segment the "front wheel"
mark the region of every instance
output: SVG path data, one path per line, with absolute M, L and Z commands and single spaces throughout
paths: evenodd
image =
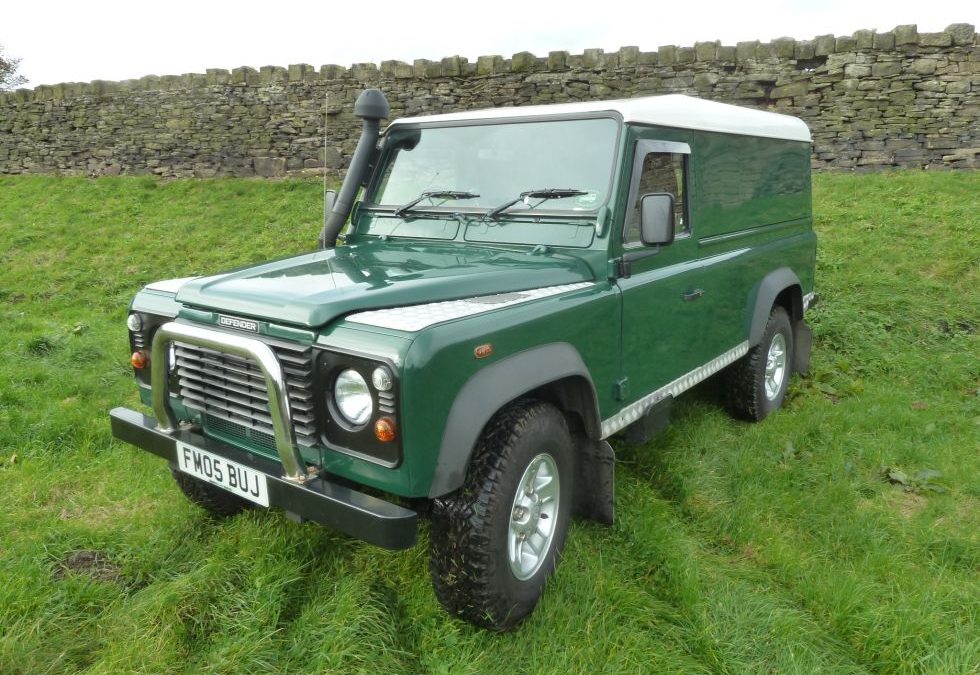
M 449 612 L 481 627 L 497 630 L 511 629 L 533 610 L 564 546 L 572 503 L 572 442 L 564 417 L 556 408 L 544 402 L 520 402 L 503 409 L 489 423 L 477 445 L 462 489 L 434 501 L 430 542 L 430 571 L 436 596 Z

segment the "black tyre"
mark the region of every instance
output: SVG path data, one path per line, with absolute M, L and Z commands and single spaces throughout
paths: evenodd
M 546 581 L 555 568 L 565 540 L 572 504 L 573 462 L 571 437 L 563 415 L 553 406 L 544 402 L 522 401 L 504 408 L 488 424 L 474 452 L 462 489 L 433 501 L 430 543 L 430 570 L 436 597 L 449 612 L 480 627 L 503 631 L 513 627 L 531 612 L 541 596 Z
M 725 376 L 726 406 L 733 416 L 750 421 L 760 421 L 782 405 L 787 389 L 793 362 L 794 344 L 792 327 L 786 309 L 777 305 L 770 313 L 762 338 L 743 358 L 730 366 Z
M 177 485 L 189 500 L 216 516 L 221 517 L 228 517 L 233 516 L 251 507 L 251 503 L 219 487 L 207 483 L 171 467 L 171 472 Z

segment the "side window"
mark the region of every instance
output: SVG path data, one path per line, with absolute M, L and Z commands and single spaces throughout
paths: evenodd
M 687 217 L 686 154 L 665 152 L 650 152 L 645 155 L 641 166 L 636 197 L 630 209 L 623 244 L 632 244 L 640 241 L 640 200 L 643 195 L 653 193 L 668 193 L 674 196 L 675 214 L 675 236 L 689 231 Z

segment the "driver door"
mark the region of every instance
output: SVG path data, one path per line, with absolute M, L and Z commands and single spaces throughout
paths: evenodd
M 626 405 L 640 399 L 694 369 L 703 362 L 701 332 L 704 324 L 700 300 L 702 275 L 697 240 L 692 236 L 688 200 L 690 189 L 688 165 L 691 147 L 686 143 L 641 138 L 636 144 L 627 213 L 623 234 L 624 260 L 617 283 L 622 293 L 622 373 L 627 386 L 620 386 L 620 397 Z M 641 243 L 639 233 L 639 203 L 642 196 L 653 192 L 668 193 L 674 196 L 675 239 L 671 244 L 648 247 Z

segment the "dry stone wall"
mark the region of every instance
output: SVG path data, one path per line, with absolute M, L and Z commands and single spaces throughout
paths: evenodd
M 680 93 L 799 116 L 808 123 L 814 136 L 813 165 L 816 169 L 871 170 L 895 167 L 976 168 L 980 144 L 980 120 L 978 37 L 972 24 L 954 24 L 941 33 L 919 33 L 913 24 L 885 32 L 863 30 L 846 37 L 820 36 L 810 40 L 777 39 L 769 43 L 741 42 L 731 47 L 708 41 L 689 47 L 665 46 L 652 53 L 626 46 L 611 54 L 595 48 L 576 55 L 556 51 L 543 58 L 523 51 L 508 58 L 484 55 L 473 62 L 460 58 L 356 64 L 349 68 L 334 65 L 249 68 L 111 82 L 73 83 L 0 93 L 0 173 L 153 174 L 170 177 L 231 175 L 274 177 L 303 172 L 342 172 L 354 148 L 361 124 L 350 112 L 354 100 L 364 87 L 380 87 L 388 96 L 395 117 L 479 108 Z

